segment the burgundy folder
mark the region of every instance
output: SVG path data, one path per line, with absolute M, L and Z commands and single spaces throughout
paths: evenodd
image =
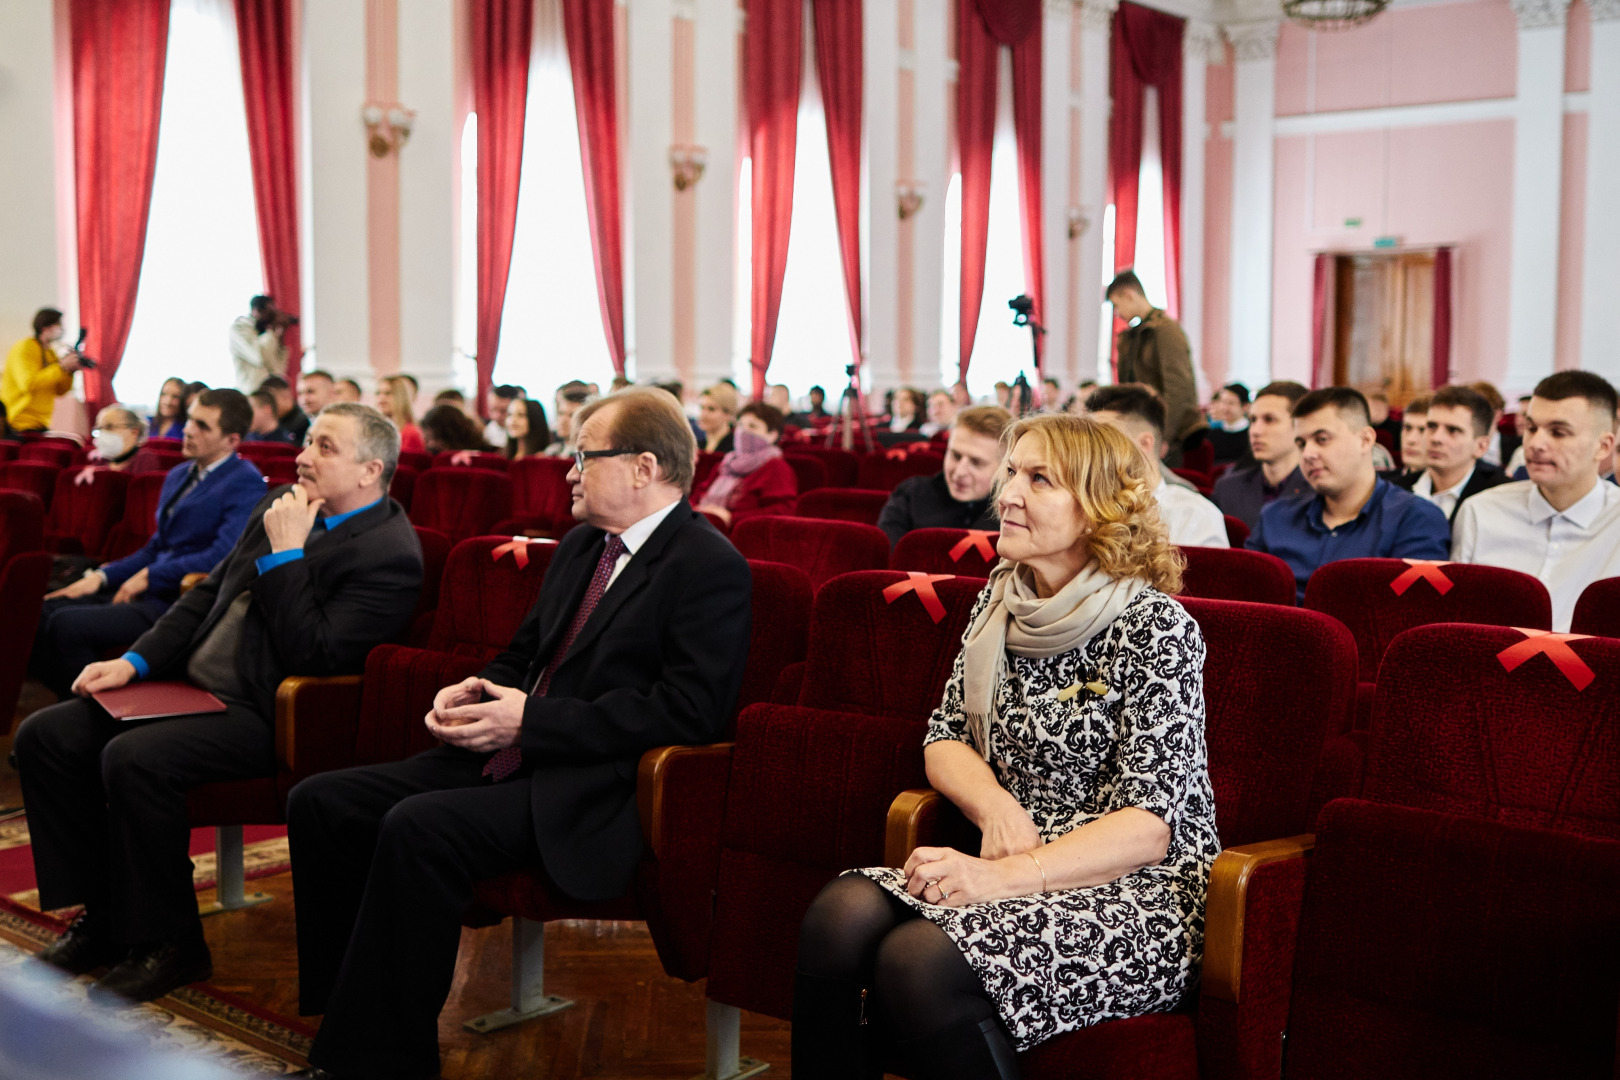
M 131 721 L 225 712 L 227 706 L 211 693 L 182 681 L 133 682 L 121 688 L 95 693 L 91 696 L 116 720 Z

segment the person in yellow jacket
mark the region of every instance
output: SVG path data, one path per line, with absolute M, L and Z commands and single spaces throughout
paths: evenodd
M 9 351 L 0 380 L 0 401 L 5 407 L 7 422 L 16 431 L 42 431 L 49 428 L 56 397 L 69 393 L 73 383 L 73 374 L 83 366 L 78 352 L 70 352 L 59 358 L 54 346 L 63 336 L 62 312 L 46 307 L 36 314 L 33 321 L 34 335 L 16 343 Z

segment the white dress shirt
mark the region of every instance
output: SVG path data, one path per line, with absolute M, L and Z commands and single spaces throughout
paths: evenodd
M 1462 491 L 1474 475 L 1475 467 L 1471 467 L 1459 482 L 1451 487 L 1442 491 L 1434 491 L 1432 473 L 1426 470 L 1415 483 L 1412 489 L 1413 493 L 1432 502 L 1450 519 L 1456 507 Z
M 610 589 L 629 561 L 677 506 L 681 505 L 681 500 L 677 499 L 665 507 L 646 516 L 624 530 L 619 536 L 626 548 L 626 553 L 619 555 L 604 592 Z
M 1226 548 L 1230 546 L 1225 527 L 1224 516 L 1218 507 L 1196 491 L 1165 483 L 1161 480 L 1155 494 L 1170 535 L 1170 541 L 1179 546 L 1200 546 Z
M 1538 577 L 1551 594 L 1554 631 L 1568 632 L 1577 600 L 1585 587 L 1598 579 L 1620 575 L 1620 488 L 1599 479 L 1588 494 L 1560 513 L 1550 505 L 1532 480 L 1503 484 L 1472 497 L 1458 511 L 1453 530 L 1452 560 L 1505 567 Z
M 483 434 L 485 441 L 497 449 L 504 448 L 508 440 L 508 435 L 503 425 L 492 419 L 486 423 Z M 521 402 L 514 402 L 514 407 L 521 407 Z

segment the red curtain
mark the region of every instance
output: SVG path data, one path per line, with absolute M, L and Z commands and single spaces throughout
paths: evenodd
M 813 0 L 817 75 L 825 114 L 835 210 L 849 311 L 852 349 L 857 378 L 862 360 L 863 324 L 860 237 L 860 196 L 862 143 L 863 71 L 862 0 Z
M 1185 20 L 1126 1 L 1121 3 L 1112 20 L 1111 57 L 1110 174 L 1115 210 L 1115 270 L 1122 271 L 1135 262 L 1139 176 L 1143 146 L 1144 90 L 1150 86 L 1157 90 L 1163 186 L 1166 275 L 1166 309 L 1173 317 L 1179 313 L 1180 268 L 1180 204 L 1182 125 L 1182 74 Z
M 477 190 L 477 400 L 481 411 L 491 384 L 499 343 L 502 316 L 511 261 L 522 160 L 527 91 L 533 27 L 533 0 L 472 0 L 471 13 L 472 74 L 478 145 Z
M 796 126 L 802 71 L 802 0 L 747 0 L 744 51 L 744 85 L 752 175 L 751 369 L 753 398 L 763 399 L 781 304 L 791 225 L 796 144 Z
M 87 347 L 101 365 L 83 376 L 91 412 L 115 400 L 112 386 L 127 340 L 135 307 L 154 176 L 168 34 L 170 0 L 69 0 L 80 322 L 91 331 Z
M 1013 46 L 1011 51 L 1013 110 L 1019 170 L 1022 232 L 1026 290 L 1033 302 L 1031 317 L 1038 324 L 1044 323 L 1044 282 L 1042 220 L 1041 57 L 1042 35 L 1035 31 Z M 1042 333 L 1035 333 L 1037 388 L 1044 374 L 1044 345 Z
M 1325 338 L 1330 287 L 1333 277 L 1333 255 L 1319 252 L 1314 258 L 1312 308 L 1312 367 L 1313 389 L 1332 385 L 1331 362 L 1328 370 L 1324 370 L 1324 359 L 1328 354 Z
M 1437 249 L 1434 261 L 1431 388 L 1437 389 L 1450 383 L 1450 370 L 1452 323 L 1452 272 L 1453 250 L 1450 246 Z
M 301 291 L 298 236 L 297 141 L 294 111 L 294 84 L 298 44 L 294 36 L 291 0 L 234 0 L 256 208 L 266 291 L 276 299 L 279 310 L 299 315 Z M 296 384 L 301 361 L 299 326 L 289 326 L 284 336 L 289 358 L 287 379 Z
M 622 209 L 616 104 L 614 0 L 563 0 L 563 17 L 574 92 L 588 213 L 603 321 L 616 374 L 624 375 L 626 355 L 624 323 Z

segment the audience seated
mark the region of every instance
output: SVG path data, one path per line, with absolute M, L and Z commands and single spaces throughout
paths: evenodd
M 1140 384 L 1124 384 L 1094 389 L 1087 399 L 1087 412 L 1100 422 L 1109 424 L 1121 430 L 1145 456 L 1156 472 L 1168 447 L 1164 432 L 1166 413 L 1164 401 L 1147 386 Z M 1229 547 L 1223 512 L 1195 491 L 1166 483 L 1161 474 L 1154 492 L 1162 518 L 1168 529 L 1170 542 L 1176 546 Z
M 359 383 L 351 378 L 345 378 L 336 383 L 334 389 L 334 401 L 348 403 L 360 403 L 362 399 L 362 393 Z
M 1276 500 L 1310 494 L 1310 489 L 1299 467 L 1300 453 L 1293 434 L 1292 407 L 1309 392 L 1298 382 L 1278 381 L 1261 388 L 1249 406 L 1246 434 L 1249 447 L 1248 457 L 1218 479 L 1214 486 L 1212 500 L 1222 513 L 1239 519 L 1252 531 L 1257 524 L 1262 510 Z
M 298 380 L 297 387 L 299 408 L 304 415 L 312 419 L 320 414 L 325 407 L 337 400 L 336 391 L 336 383 L 332 375 L 324 370 L 312 369 L 301 374 Z M 297 445 L 302 445 L 301 438 Z
M 424 453 L 425 449 L 422 431 L 415 422 L 413 385 L 404 375 L 378 377 L 373 403 L 378 412 L 391 422 L 400 433 L 400 449 L 402 453 Z
M 1411 400 L 1403 411 L 1400 447 L 1400 460 L 1397 475 L 1390 478 L 1408 489 L 1427 469 L 1428 438 L 1427 415 L 1431 402 L 1430 395 L 1422 395 Z
M 909 387 L 902 387 L 893 392 L 891 402 L 890 418 L 887 425 L 889 432 L 896 433 L 919 431 L 925 422 L 926 402 L 920 391 Z
M 459 407 L 449 402 L 433 405 L 421 419 L 420 426 L 425 452 L 432 454 L 463 451 L 487 452 L 490 448 L 483 438 L 481 427 Z
M 241 538 L 207 578 L 165 613 L 121 658 L 89 664 L 73 682 L 76 699 L 34 713 L 18 731 L 16 746 L 42 903 L 51 909 L 82 903 L 84 911 L 40 958 L 75 975 L 111 965 L 90 993 L 103 1001 L 150 1000 L 211 975 L 212 963 L 199 920 L 189 859 L 186 790 L 205 783 L 276 775 L 275 695 L 284 676 L 359 673 L 371 648 L 407 632 L 423 578 L 421 547 L 405 513 L 385 495 L 397 455 L 397 434 L 377 413 L 362 406 L 338 404 L 319 417 L 299 461 L 305 475 L 297 485 L 261 497 Z M 165 717 L 160 723 L 128 726 L 113 720 L 90 696 L 150 677 L 187 680 L 223 701 L 223 712 Z M 190 441 L 209 396 L 204 395 L 187 427 Z
M 522 387 L 506 384 L 491 387 L 486 394 L 485 402 L 488 418 L 483 430 L 484 439 L 492 448 L 500 450 L 505 448 L 509 437 L 506 425 L 508 416 L 515 404 L 526 400 L 526 393 Z M 549 432 L 545 432 L 547 436 L 540 444 L 542 448 L 549 440 Z
M 325 1014 L 308 1059 L 336 1076 L 430 1077 L 438 1074 L 437 1017 L 452 984 L 461 918 L 478 880 L 521 869 L 542 868 L 561 895 L 584 901 L 622 896 L 635 873 L 642 846 L 635 791 L 636 764 L 644 750 L 674 743 L 707 743 L 721 735 L 745 668 L 750 621 L 750 573 L 745 561 L 686 500 L 696 446 L 679 404 L 659 388 L 634 388 L 588 405 L 580 414 L 577 514 L 585 523 L 560 542 L 536 603 L 508 648 L 478 675 L 439 691 L 426 724 L 446 744 L 403 762 L 328 773 L 305 781 L 292 791 L 287 815 L 299 897 L 300 1008 Z
M 1290 565 L 1297 582 L 1297 599 L 1303 599 L 1306 582 L 1317 567 L 1337 559 L 1371 557 L 1445 560 L 1449 547 L 1449 527 L 1443 512 L 1431 503 L 1397 487 L 1377 475 L 1373 462 L 1375 439 L 1364 396 L 1352 388 L 1336 387 L 1314 390 L 1296 402 L 1293 413 L 1296 442 L 1301 452 L 1301 469 L 1315 494 L 1276 501 L 1263 510 L 1246 547 L 1278 556 Z
M 1489 444 L 1482 460 L 1494 466 L 1501 467 L 1513 457 L 1521 442 L 1520 435 L 1514 433 L 1504 434 L 1501 429 L 1501 422 L 1504 415 L 1506 402 L 1499 390 L 1491 382 L 1482 380 L 1469 384 L 1470 388 L 1484 397 L 1493 411 Z
M 702 488 L 694 491 L 692 501 L 701 512 L 712 514 L 731 526 L 755 516 L 792 514 L 798 493 L 797 476 L 777 445 L 786 420 L 778 409 L 766 404 L 755 403 L 744 407 L 738 417 L 733 435 L 735 448 L 725 454 Z
M 1435 392 L 1429 400 L 1429 408 L 1424 419 L 1426 468 L 1416 475 L 1404 473 L 1391 478 L 1395 484 L 1433 503 L 1446 513 L 1448 521 L 1454 521 L 1459 506 L 1473 495 L 1508 482 L 1508 476 L 1501 468 L 1481 461 L 1489 443 L 1493 411 L 1487 400 L 1476 391 L 1466 386 L 1446 386 Z
M 554 410 L 555 422 L 552 426 L 554 438 L 544 451 L 547 456 L 560 457 L 571 457 L 574 451 L 576 433 L 573 418 L 579 409 L 589 402 L 591 395 L 585 383 L 576 380 L 559 387 L 554 397 Z
M 914 477 L 897 484 L 882 511 L 877 524 L 895 544 L 909 530 L 920 528 L 958 528 L 996 531 L 997 527 L 990 498 L 1002 460 L 1000 439 L 1012 416 L 998 406 L 976 406 L 957 412 L 946 448 L 944 469 L 934 476 Z
M 734 448 L 733 425 L 739 409 L 739 397 L 735 387 L 724 381 L 709 387 L 700 397 L 697 427 L 700 452 L 725 453 Z
M 1601 463 L 1615 451 L 1617 400 L 1615 388 L 1599 375 L 1583 371 L 1563 371 L 1540 381 L 1526 411 L 1525 460 L 1530 479 L 1500 485 L 1471 499 L 1458 509 L 1451 552 L 1453 560 L 1501 566 L 1539 577 L 1553 598 L 1553 630 L 1567 632 L 1581 591 L 1595 580 L 1620 575 L 1620 489 L 1600 478 Z
M 172 376 L 162 384 L 158 400 L 151 419 L 150 438 L 183 439 L 187 415 L 185 411 L 187 391 L 186 381 Z
M 1250 447 L 1248 432 L 1250 421 L 1247 414 L 1251 403 L 1248 388 L 1241 383 L 1231 383 L 1221 388 L 1214 396 L 1208 410 L 1210 427 L 1205 438 L 1212 446 L 1216 464 L 1240 461 L 1249 455 Z
M 86 571 L 81 579 L 46 596 L 30 664 L 32 673 L 60 697 L 66 698 L 76 677 L 89 664 L 126 647 L 150 629 L 178 598 L 183 577 L 212 570 L 235 546 L 254 507 L 265 496 L 265 480 L 255 466 L 235 453 L 249 418 L 246 399 L 234 389 L 206 390 L 192 406 L 184 443 L 188 462 L 172 468 L 164 481 L 155 531 L 138 552 Z
M 927 396 L 927 420 L 916 430 L 930 438 L 949 431 L 958 410 L 948 391 L 937 390 Z
M 293 434 L 281 425 L 277 412 L 277 403 L 274 395 L 270 390 L 260 389 L 247 396 L 253 414 L 247 431 L 243 437 L 243 442 L 264 442 L 293 445 Z
M 515 461 L 531 457 L 544 456 L 547 447 L 552 441 L 552 434 L 542 402 L 524 397 L 518 397 L 506 403 L 501 442 L 490 444 L 500 447 L 508 459 Z
M 141 454 L 147 430 L 145 422 L 133 410 L 121 405 L 110 405 L 98 412 L 92 434 L 92 449 L 89 459 L 91 463 L 118 471 L 139 472 L 135 459 Z
M 257 389 L 267 390 L 275 396 L 277 421 L 282 429 L 288 433 L 290 442 L 295 445 L 303 445 L 312 418 L 300 409 L 291 385 L 282 377 L 273 375 L 264 380 Z

